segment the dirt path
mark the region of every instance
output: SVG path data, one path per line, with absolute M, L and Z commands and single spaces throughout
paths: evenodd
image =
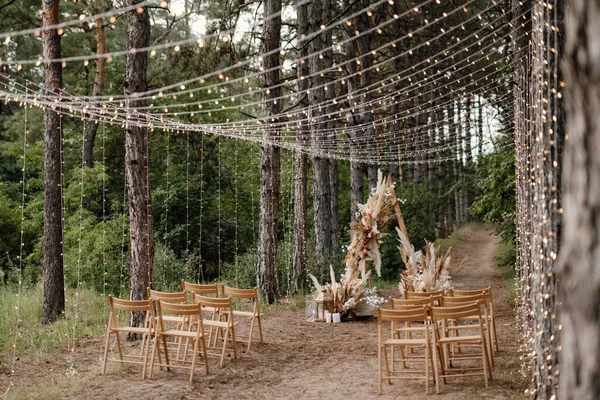
M 30 387 L 41 376 L 45 382 L 55 382 L 45 392 L 38 381 L 36 390 L 39 398 L 84 399 L 126 399 L 132 397 L 150 399 L 251 399 L 335 399 L 339 398 L 408 399 L 426 399 L 423 382 L 397 381 L 391 385 L 384 385 L 383 395 L 377 395 L 377 345 L 376 320 L 358 321 L 339 324 L 304 323 L 304 310 L 271 310 L 264 320 L 265 346 L 254 346 L 249 353 L 244 353 L 236 360 L 227 359 L 224 369 L 217 369 L 216 360 L 211 360 L 211 374 L 207 376 L 198 372 L 192 384 L 188 384 L 186 372 L 158 372 L 152 380 L 141 381 L 139 368 L 117 368 L 105 376 L 99 374 L 102 339 L 84 342 L 84 348 L 77 349 L 74 357 L 77 374 L 74 378 L 65 378 L 59 361 L 51 360 L 45 365 L 29 366 L 17 372 L 15 386 Z M 497 310 L 500 351 L 497 355 L 494 376 L 489 389 L 484 389 L 482 378 L 468 378 L 449 380 L 438 399 L 504 399 L 523 398 L 524 383 L 518 375 L 519 363 L 516 347 L 518 337 L 514 327 L 515 320 L 513 310 L 507 303 L 507 295 L 494 260 L 499 242 L 488 226 L 477 226 L 467 238 L 456 244 L 453 253 L 454 264 L 468 254 L 469 261 L 463 270 L 454 277 L 454 286 L 458 288 L 477 288 L 491 285 Z M 394 290 L 390 295 L 398 295 Z

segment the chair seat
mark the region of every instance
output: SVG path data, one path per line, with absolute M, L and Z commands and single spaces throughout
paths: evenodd
M 139 333 L 144 334 L 148 333 L 148 328 L 142 327 L 131 327 L 127 326 L 129 327 L 113 327 L 111 328 L 111 332 L 120 332 L 135 333 Z M 152 334 L 154 331 L 152 328 L 150 331 Z
M 226 321 L 222 321 L 210 320 L 204 319 L 203 322 L 204 325 L 207 326 L 222 328 L 227 328 L 229 327 L 229 323 Z M 235 322 L 234 325 L 236 325 L 239 323 Z
M 175 329 L 170 329 L 162 332 L 160 334 L 164 336 L 179 337 L 194 338 L 198 335 L 199 337 L 203 337 L 203 332 L 198 333 L 194 331 L 183 331 Z
M 252 317 L 256 314 L 254 312 L 248 311 L 233 310 L 233 315 L 235 316 L 239 316 Z
M 385 340 L 384 344 L 387 345 L 424 345 L 428 344 L 425 338 L 420 338 L 422 339 L 391 339 Z
M 438 343 L 455 343 L 466 342 L 481 343 L 481 339 L 482 340 L 480 335 L 464 335 L 466 336 L 450 337 L 444 337 L 437 340 Z

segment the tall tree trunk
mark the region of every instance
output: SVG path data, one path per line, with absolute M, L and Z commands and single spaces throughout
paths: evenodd
M 308 158 L 303 152 L 296 151 L 295 156 L 294 195 L 294 239 L 293 268 L 291 288 L 294 295 L 306 287 L 306 266 L 307 222 L 307 180 Z M 297 144 L 303 145 L 310 131 L 308 121 L 306 121 L 308 102 L 307 92 L 308 86 L 308 79 L 297 79 L 298 85 L 298 91 L 301 99 L 298 111 L 299 120 Z M 299 58 L 305 58 L 308 52 L 303 39 L 308 33 L 308 27 L 307 4 L 302 0 L 298 0 L 296 9 L 297 13 L 297 35 L 298 45 L 300 49 Z M 308 77 L 308 66 L 306 61 L 298 64 L 298 77 Z
M 317 155 L 324 146 L 320 143 L 327 139 L 322 133 L 328 126 L 327 118 L 323 115 L 327 109 L 318 107 L 311 110 L 312 146 L 315 154 L 312 158 L 313 174 L 313 195 L 315 242 L 315 258 L 318 263 L 324 263 L 326 258 L 331 252 L 331 209 L 329 160 Z M 312 76 L 310 80 L 311 88 L 309 95 L 309 101 L 311 105 L 322 104 L 326 98 L 325 91 L 323 85 L 325 81 L 322 75 L 328 54 L 322 52 L 327 40 L 326 35 L 331 34 L 331 29 L 318 34 L 309 44 L 309 71 Z M 328 23 L 326 19 L 328 11 L 325 7 L 328 2 L 327 0 L 314 0 L 309 5 L 308 11 L 309 28 L 311 33 L 321 32 L 321 25 Z
M 483 154 L 483 140 L 484 136 L 483 131 L 483 99 L 481 94 L 478 97 L 478 127 L 477 131 L 478 137 L 478 160 L 477 158 L 478 165 L 481 165 Z
M 365 168 L 364 164 L 360 162 L 360 158 L 358 146 L 350 143 L 350 192 L 351 221 L 357 222 L 360 214 L 357 205 L 364 203 L 364 182 Z M 360 99 L 356 93 L 360 89 L 358 77 L 356 76 L 357 68 L 355 62 L 350 62 L 346 64 L 346 68 L 348 75 L 346 84 L 348 93 L 348 106 L 351 110 L 348 122 L 348 126 L 357 126 L 362 124 L 362 119 L 360 111 Z M 346 56 L 348 60 L 354 59 L 358 53 L 356 40 L 349 40 L 345 46 Z M 350 0 L 344 0 L 344 8 L 348 9 L 348 13 L 354 13 L 358 8 L 358 4 Z M 358 128 L 352 130 L 352 138 L 357 141 L 362 135 L 362 131 Z M 346 28 L 346 34 L 350 39 L 354 36 L 353 32 L 350 28 Z
M 130 218 L 130 299 L 139 300 L 146 298 L 146 287 L 153 287 L 154 253 L 154 241 L 151 192 L 149 177 L 149 141 L 147 129 L 144 125 L 145 121 L 133 111 L 138 107 L 146 106 L 146 100 L 138 100 L 133 97 L 128 102 L 128 107 L 132 110 L 125 127 L 126 145 L 126 172 Z M 135 52 L 127 55 L 126 59 L 124 89 L 127 96 L 147 91 L 147 52 Z M 142 13 L 135 9 L 127 12 L 128 29 L 127 34 L 127 49 L 148 47 L 150 37 L 150 22 L 147 10 L 144 6 Z M 131 324 L 137 326 L 142 326 L 144 322 L 142 313 L 133 313 Z M 141 0 L 127 0 L 126 5 L 138 4 Z
M 44 301 L 42 321 L 48 323 L 55 321 L 65 309 L 63 257 L 62 249 L 63 237 L 62 218 L 61 155 L 61 119 L 59 114 L 49 107 L 44 110 L 44 232 Z M 60 91 L 62 84 L 62 68 L 60 62 L 44 62 L 45 95 L 51 97 L 57 96 L 60 100 Z M 55 29 L 42 32 L 43 52 L 44 59 L 54 59 L 61 58 L 60 37 Z M 44 0 L 42 4 L 43 26 L 59 24 L 59 0 Z
M 338 209 L 338 189 L 339 185 L 338 178 L 338 164 L 335 158 L 328 158 L 329 184 L 330 208 L 330 225 L 329 229 L 331 238 L 328 253 L 333 254 L 337 251 L 339 244 Z M 330 49 L 324 52 L 323 69 L 330 71 L 329 74 L 325 74 L 325 84 L 332 80 L 331 71 L 333 68 L 333 37 L 332 39 L 333 29 L 326 32 L 324 40 L 325 47 Z M 335 97 L 335 84 L 328 84 L 326 88 L 325 97 L 329 104 L 326 108 L 327 114 L 331 114 L 334 106 L 333 104 Z M 326 24 L 333 19 L 335 3 L 330 0 L 323 0 L 324 20 Z M 328 131 L 332 132 L 335 127 L 335 121 L 329 121 L 327 124 Z M 331 147 L 336 148 L 336 139 L 335 135 L 330 135 L 330 139 L 333 143 Z
M 92 168 L 94 163 L 93 154 L 94 144 L 99 122 L 96 118 L 91 118 L 86 126 L 86 130 L 84 139 L 83 160 L 84 166 Z M 92 97 L 101 96 L 104 90 L 105 72 L 105 58 L 100 57 L 96 59 L 96 66 L 94 82 L 92 93 Z M 102 18 L 96 18 L 96 52 L 98 56 L 103 55 L 106 51 L 106 40 L 104 27 Z M 100 12 L 100 0 L 96 0 L 96 9 L 93 11 Z M 101 103 L 94 102 L 93 106 L 98 107 Z
M 279 136 L 278 118 L 273 125 L 266 124 L 262 135 L 266 142 L 261 147 L 260 209 L 260 225 L 258 259 L 256 271 L 257 285 L 261 293 L 269 303 L 274 303 L 276 292 L 276 273 L 275 266 L 277 250 L 277 237 L 280 187 L 280 148 L 268 142 L 277 141 Z M 263 41 L 263 53 L 273 53 L 263 56 L 263 65 L 266 72 L 263 76 L 265 89 L 270 88 L 269 94 L 265 91 L 264 102 L 265 116 L 279 115 L 281 108 L 281 103 L 279 99 L 282 93 L 281 87 L 272 87 L 279 84 L 280 78 L 280 65 L 279 52 L 275 51 L 280 45 L 281 23 L 281 0 L 266 0 L 264 6 Z
M 471 140 L 472 137 L 471 132 L 471 116 L 472 100 L 470 95 L 468 93 L 466 101 L 465 131 L 464 140 L 465 164 L 465 171 L 463 175 L 465 182 L 470 179 L 470 177 L 474 171 L 473 168 L 473 162 Z M 463 223 L 469 222 L 469 215 L 468 210 L 472 201 L 471 196 L 471 190 L 468 185 L 462 193 L 462 215 Z
M 600 37 L 596 34 L 600 12 L 600 3 L 596 0 L 567 0 L 564 4 L 566 12 L 565 24 L 566 44 L 565 48 L 566 108 L 569 139 L 565 143 L 563 173 L 563 213 L 561 248 L 558 266 L 558 294 L 562 302 L 560 321 L 562 325 L 561 337 L 562 347 L 560 363 L 560 398 L 565 400 L 576 399 L 600 399 L 600 234 L 600 180 L 600 162 L 598 156 L 600 149 L 600 55 L 599 51 Z

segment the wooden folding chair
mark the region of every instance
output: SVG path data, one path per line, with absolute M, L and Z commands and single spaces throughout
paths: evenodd
M 428 306 L 441 305 L 441 296 L 420 297 L 408 299 L 400 299 L 389 297 L 389 303 L 392 310 L 405 310 L 409 308 L 417 306 L 419 307 Z M 395 327 L 394 333 L 397 338 L 402 338 L 403 333 L 407 339 L 411 339 L 413 333 L 417 332 L 423 334 L 426 329 L 431 329 L 430 321 L 425 325 L 423 324 L 415 325 L 408 321 L 404 325 Z M 401 347 L 401 359 L 412 357 L 409 355 L 405 355 L 403 350 Z M 410 353 L 413 354 L 413 348 L 410 346 L 406 346 Z M 394 350 L 392 347 L 392 360 L 394 356 Z M 406 364 L 403 360 L 403 362 L 406 368 Z
M 446 307 L 453 307 L 473 303 L 477 303 L 482 305 L 482 308 L 478 314 L 473 316 L 475 318 L 483 317 L 483 324 L 486 337 L 486 344 L 488 352 L 489 363 L 490 367 L 494 365 L 494 353 L 492 345 L 491 326 L 491 321 L 489 317 L 486 305 L 487 301 L 487 297 L 484 292 L 480 292 L 470 296 L 442 296 L 442 305 Z M 445 328 L 457 336 L 460 335 L 461 331 L 472 329 L 469 325 L 459 325 L 452 322 Z M 452 351 L 452 355 L 447 360 L 451 363 L 452 359 L 456 358 L 461 356 Z M 460 353 L 460 346 L 457 346 L 457 349 Z
M 430 373 L 433 373 L 433 380 L 437 381 L 437 364 L 432 356 L 430 330 L 424 329 L 420 337 L 406 338 L 399 338 L 395 336 L 395 324 L 400 323 L 414 323 L 419 322 L 427 325 L 428 315 L 427 306 L 406 306 L 401 310 L 391 310 L 377 309 L 378 325 L 378 342 L 379 394 L 382 394 L 382 383 L 383 379 L 387 379 L 390 384 L 392 379 L 420 379 L 413 374 L 424 373 L 424 377 L 426 384 L 426 393 L 429 394 L 429 383 Z M 393 348 L 398 345 L 401 350 L 405 346 L 419 347 L 424 348 L 424 355 L 421 357 L 415 356 L 411 358 L 410 362 L 424 362 L 424 370 L 396 370 L 393 357 Z M 390 338 L 386 340 L 383 326 L 385 322 L 390 322 Z M 389 346 L 392 357 L 391 369 L 387 349 Z M 385 361 L 386 372 L 384 377 L 383 370 L 383 361 Z M 406 374 L 412 374 L 410 377 Z
M 223 343 L 220 354 L 220 361 L 219 368 L 223 367 L 227 343 L 231 341 L 234 353 L 234 358 L 237 358 L 237 345 L 235 333 L 235 325 L 233 315 L 234 312 L 231 297 L 219 298 L 208 297 L 194 294 L 194 303 L 199 303 L 203 308 L 211 308 L 216 310 L 217 320 L 213 319 L 205 319 L 203 322 L 205 327 L 209 327 L 211 332 L 209 336 L 209 347 L 217 347 L 217 341 L 222 339 Z M 213 327 L 222 335 L 215 334 L 213 339 Z
M 188 301 L 187 296 L 185 291 L 177 292 L 166 292 L 158 291 L 147 288 L 147 297 L 155 302 L 159 300 L 166 302 L 177 304 L 187 304 Z M 173 325 L 178 326 L 184 323 L 184 319 L 180 316 L 163 314 L 162 317 L 163 323 L 167 324 L 170 328 Z M 177 340 L 176 342 L 170 342 L 167 344 L 172 344 L 177 346 L 177 351 L 179 352 L 181 348 L 181 340 Z
M 482 302 L 476 302 L 463 305 L 456 307 L 431 307 L 430 311 L 434 329 L 434 358 L 436 358 L 438 353 L 443 357 L 448 354 L 447 345 L 474 344 L 481 348 L 481 354 L 469 357 L 462 357 L 463 360 L 470 359 L 481 359 L 482 363 L 482 368 L 470 367 L 449 369 L 445 367 L 446 361 L 442 360 L 440 368 L 442 372 L 437 375 L 436 388 L 436 392 L 439 393 L 439 379 L 443 378 L 445 383 L 446 378 L 469 376 L 478 376 L 483 375 L 486 389 L 488 386 L 488 375 L 491 380 L 492 375 L 487 352 L 486 335 L 481 310 L 483 306 Z M 460 336 L 452 336 L 446 328 L 449 321 L 471 321 L 474 323 L 469 326 L 472 331 Z
M 231 297 L 232 299 L 249 300 L 251 303 L 250 307 L 251 311 L 235 309 L 233 311 L 233 317 L 239 317 L 250 318 L 251 321 L 249 333 L 247 337 L 240 338 L 238 334 L 238 342 L 248 343 L 247 348 L 248 352 L 250 349 L 255 323 L 257 323 L 260 336 L 260 343 L 264 345 L 259 304 L 259 298 L 257 288 L 249 289 L 240 289 L 224 286 L 226 285 L 221 285 L 221 292 L 223 297 Z
M 162 367 L 173 368 L 190 369 L 189 381 L 192 382 L 193 377 L 196 367 L 198 353 L 202 351 L 206 373 L 209 374 L 206 345 L 204 338 L 204 330 L 201 305 L 197 304 L 177 304 L 166 302 L 162 300 L 156 300 L 157 314 L 156 335 L 150 363 L 150 379 L 152 378 L 155 356 L 158 352 L 158 366 Z M 184 351 L 182 357 L 169 358 L 169 352 L 165 339 L 171 337 L 177 340 L 182 339 L 191 340 L 193 348 L 190 361 L 188 359 L 188 351 Z M 185 322 L 172 328 L 166 327 L 163 319 L 163 315 L 171 315 L 179 317 Z M 160 343 L 162 343 L 165 354 L 165 364 L 161 363 L 160 350 Z
M 115 298 L 110 295 L 108 296 L 110 311 L 106 334 L 104 356 L 102 373 L 105 374 L 108 362 L 117 362 L 131 364 L 139 364 L 143 365 L 142 374 L 142 378 L 145 379 L 148 359 L 150 340 L 155 330 L 155 323 L 153 306 L 151 300 L 127 300 Z M 130 333 L 142 335 L 141 348 L 139 354 L 124 354 L 121 344 L 121 339 L 120 334 L 128 334 Z M 144 320 L 144 324 L 142 327 L 130 326 L 129 323 L 132 312 L 140 312 L 145 313 Z M 108 354 L 111 334 L 115 336 L 116 345 L 118 352 L 118 359 L 109 359 Z M 127 321 L 127 324 L 123 324 L 119 325 L 119 321 Z M 123 315 L 118 316 L 120 310 Z
M 496 333 L 496 325 L 495 310 L 492 295 L 492 291 L 490 285 L 486 288 L 480 289 L 464 290 L 454 289 L 450 289 L 449 295 L 454 297 L 463 296 L 470 296 L 475 295 L 482 292 L 486 295 L 486 305 L 488 309 L 488 317 L 490 321 L 491 334 L 494 345 L 495 351 L 499 351 L 498 340 Z

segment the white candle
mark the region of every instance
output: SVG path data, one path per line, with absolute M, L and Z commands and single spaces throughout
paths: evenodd
M 325 311 L 325 322 L 327 323 L 331 323 L 332 321 L 331 313 L 329 311 Z
M 333 313 L 333 323 L 340 323 L 341 321 L 341 317 L 340 313 Z

